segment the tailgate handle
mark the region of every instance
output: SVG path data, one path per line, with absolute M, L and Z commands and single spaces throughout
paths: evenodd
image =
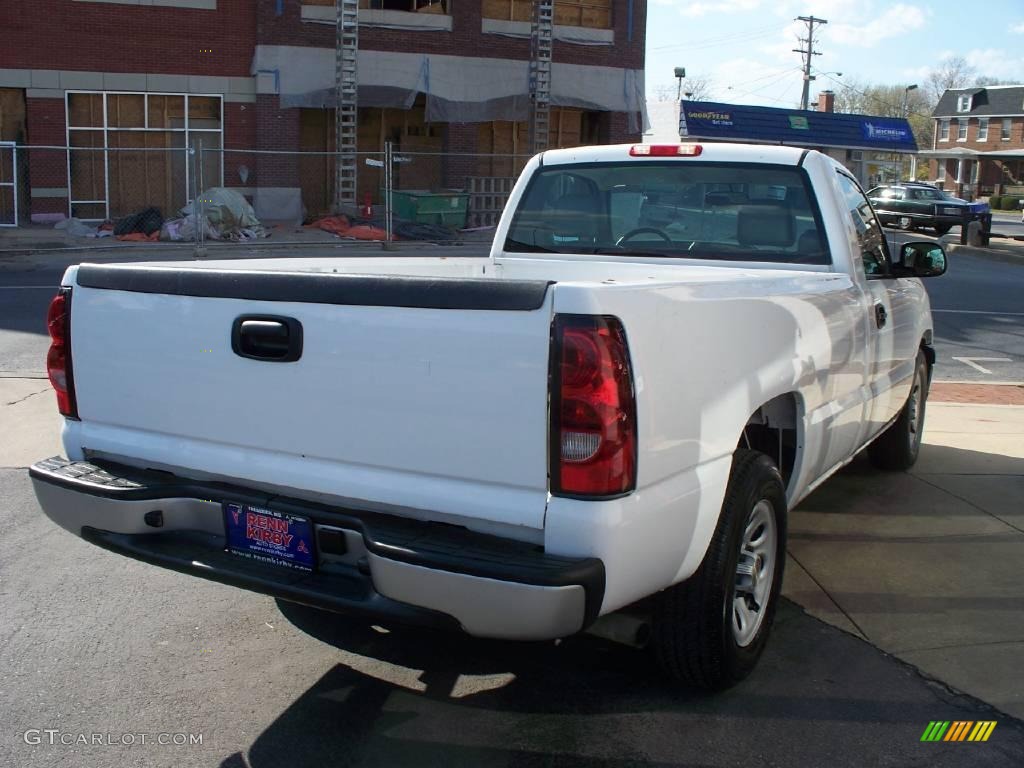
M 303 339 L 302 324 L 297 320 L 289 317 L 260 315 L 243 315 L 235 319 L 232 328 L 232 350 L 239 356 L 251 359 L 272 362 L 293 362 L 299 360 L 302 353 Z

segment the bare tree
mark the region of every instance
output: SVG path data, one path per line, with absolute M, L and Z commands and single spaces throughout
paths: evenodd
M 706 77 L 685 78 L 682 83 L 682 92 L 679 93 L 679 83 L 657 85 L 654 89 L 655 101 L 675 101 L 678 95 L 688 100 L 700 101 L 714 99 L 711 80 Z
M 689 79 L 683 81 L 683 92 L 687 100 L 700 101 L 714 100 L 713 83 L 708 77 L 698 77 Z
M 937 103 L 945 91 L 952 89 L 963 88 L 978 80 L 976 71 L 962 56 L 952 56 L 943 59 L 938 67 L 930 72 L 927 77 L 927 86 L 933 104 Z
M 930 147 L 933 127 L 933 122 L 930 115 L 934 105 L 930 99 L 930 95 L 919 88 L 908 90 L 906 85 L 865 85 L 856 81 L 846 82 L 836 91 L 835 111 L 893 118 L 907 117 L 919 147 Z
M 1007 85 L 1016 84 L 1016 81 L 1012 81 L 988 76 L 981 76 L 975 78 L 972 84 L 979 87 L 990 86 Z

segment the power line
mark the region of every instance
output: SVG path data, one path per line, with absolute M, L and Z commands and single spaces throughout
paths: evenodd
M 829 80 L 842 88 L 876 100 L 881 104 L 895 111 L 898 109 L 902 116 L 903 107 L 881 98 L 876 94 L 871 94 L 866 91 L 856 88 L 848 83 L 844 83 L 826 74 L 820 73 Z M 932 119 L 933 115 L 907 109 L 905 117 L 914 116 Z
M 772 87 L 790 76 L 790 73 L 802 71 L 800 69 L 791 67 L 783 71 L 780 76 L 775 77 L 772 81 L 756 88 L 748 91 L 733 94 L 733 98 L 738 98 L 755 94 Z M 764 97 L 771 101 L 780 102 L 783 100 L 770 97 Z
M 808 31 L 806 38 L 798 38 L 799 43 L 807 46 L 792 50 L 804 55 L 803 78 L 803 85 L 800 109 L 808 110 L 810 80 L 812 79 L 811 72 L 812 57 L 822 54 L 814 50 L 814 30 L 815 24 L 821 25 L 828 24 L 827 20 L 817 18 L 812 16 L 798 16 L 796 21 L 801 21 L 805 23 Z
M 699 43 L 679 43 L 654 47 L 649 50 L 656 51 L 684 48 L 691 50 L 714 47 L 720 45 L 747 41 L 771 35 L 786 28 L 777 26 L 756 28 L 736 33 L 730 33 L 719 36 L 701 38 Z

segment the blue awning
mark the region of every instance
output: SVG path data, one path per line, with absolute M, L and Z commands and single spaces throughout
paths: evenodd
M 689 138 L 778 143 L 812 147 L 832 147 L 887 152 L 917 152 L 917 146 L 909 122 L 904 119 L 852 114 L 823 112 L 706 102 L 683 101 L 680 113 L 680 135 Z

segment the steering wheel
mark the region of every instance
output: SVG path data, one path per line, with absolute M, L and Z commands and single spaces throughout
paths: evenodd
M 660 237 L 666 242 L 671 244 L 673 242 L 667 234 L 661 230 L 651 227 L 640 227 L 631 230 L 621 236 L 615 243 L 616 247 L 621 247 L 624 242 L 639 234 L 654 234 Z

